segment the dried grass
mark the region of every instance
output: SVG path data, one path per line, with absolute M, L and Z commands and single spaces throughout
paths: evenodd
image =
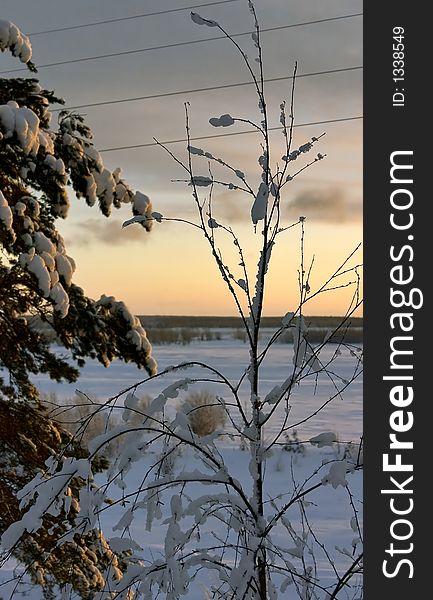
M 187 415 L 191 428 L 196 435 L 203 437 L 211 434 L 218 429 L 223 428 L 227 419 L 226 411 L 220 400 L 219 400 L 207 390 L 199 390 L 188 394 L 180 408 Z

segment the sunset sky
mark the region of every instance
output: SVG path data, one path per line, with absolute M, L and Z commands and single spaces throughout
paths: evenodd
M 189 10 L 194 9 L 203 17 L 216 20 L 232 34 L 253 30 L 247 0 L 232 0 L 203 7 L 207 0 L 73 0 L 2 0 L 0 17 L 14 22 L 31 39 L 36 66 L 108 54 L 115 56 L 39 68 L 40 84 L 65 98 L 68 107 L 167 93 L 164 97 L 79 108 L 94 131 L 95 146 L 100 149 L 107 168 L 120 167 L 127 183 L 151 197 L 154 209 L 166 217 L 195 218 L 191 189 L 173 179 L 184 177 L 178 165 L 160 148 L 153 145 L 141 148 L 106 151 L 120 147 L 185 138 L 184 101 L 190 102 L 191 136 L 198 137 L 251 129 L 242 123 L 223 130 L 210 127 L 208 119 L 225 113 L 258 121 L 257 100 L 250 85 L 198 92 L 190 90 L 246 82 L 249 78 L 241 59 L 226 39 L 187 44 L 183 42 L 218 36 L 219 31 L 192 23 Z M 105 293 L 124 300 L 137 314 L 235 314 L 235 308 L 225 289 L 204 239 L 197 230 L 179 223 L 158 223 L 149 235 L 138 224 L 122 230 L 121 223 L 132 215 L 127 205 L 107 219 L 74 197 L 69 218 L 58 226 L 77 265 L 75 280 L 93 298 Z M 296 84 L 295 120 L 297 124 L 362 116 L 362 18 L 358 16 L 299 26 L 295 24 L 357 14 L 363 10 L 361 0 L 255 0 L 262 29 L 281 27 L 262 34 L 265 74 L 268 79 L 290 76 L 296 59 L 299 75 L 350 68 L 342 72 L 299 77 Z M 342 122 L 298 127 L 295 131 L 294 148 L 326 131 L 314 150 L 328 156 L 286 186 L 283 201 L 284 224 L 306 215 L 306 265 L 315 257 L 311 286 L 314 292 L 362 239 L 362 118 Z M 278 315 L 296 309 L 299 260 L 299 227 L 282 234 L 269 273 L 265 314 Z M 252 187 L 258 187 L 261 173 L 257 161 L 261 151 L 256 133 L 196 141 L 194 145 L 222 158 L 245 173 Z M 233 227 L 238 234 L 251 269 L 256 264 L 258 235 L 254 234 L 250 220 L 251 198 L 225 189 L 214 191 L 215 218 Z M 343 314 L 352 293 L 346 289 L 321 295 L 304 309 L 307 314 Z M 290 97 L 291 79 L 266 84 L 267 100 L 272 128 L 279 124 L 279 104 Z M 237 276 L 242 277 L 233 244 L 220 237 L 225 259 Z M 18 61 L 1 54 L 0 76 L 31 76 L 22 71 L 6 74 L 6 70 L 20 68 Z M 48 30 L 152 13 L 161 14 L 54 32 Z M 278 130 L 271 137 L 274 146 L 273 163 L 281 161 L 284 140 Z M 252 59 L 255 51 L 250 35 L 235 38 Z M 185 159 L 186 143 L 172 143 L 168 148 Z M 197 174 L 208 175 L 207 162 L 196 160 Z M 151 50 L 126 54 L 122 52 L 157 47 Z M 361 263 L 361 251 L 350 264 Z

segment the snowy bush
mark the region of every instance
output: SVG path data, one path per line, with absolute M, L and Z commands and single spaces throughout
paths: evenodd
M 145 395 L 140 397 L 133 410 L 128 411 L 127 418 L 128 416 L 128 423 L 132 426 L 138 426 L 143 424 L 147 417 L 147 412 L 152 400 L 151 396 Z
M 60 425 L 74 436 L 76 440 L 83 448 L 88 449 L 90 441 L 99 435 L 116 427 L 119 423 L 119 419 L 115 414 L 107 415 L 105 411 L 101 410 L 103 406 L 101 401 L 92 394 L 77 392 L 73 398 L 67 399 L 61 401 L 55 393 L 45 394 L 40 395 L 41 403 L 46 410 L 48 415 L 52 420 Z M 101 454 L 109 458 L 114 455 L 118 451 L 121 444 L 121 439 L 116 438 L 104 447 Z
M 223 404 L 223 401 L 218 399 L 207 390 L 189 392 L 179 409 L 187 415 L 189 423 L 193 432 L 200 437 L 208 436 L 213 433 L 218 429 L 222 429 L 227 419 L 226 411 Z

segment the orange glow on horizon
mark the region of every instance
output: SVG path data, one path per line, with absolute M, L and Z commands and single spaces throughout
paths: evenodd
M 71 253 L 77 263 L 75 282 L 83 287 L 88 296 L 96 298 L 102 294 L 113 295 L 123 300 L 135 314 L 160 315 L 210 315 L 233 316 L 237 315 L 236 307 L 212 258 L 210 250 L 201 236 L 183 228 L 178 224 L 165 224 L 142 242 L 132 242 L 120 252 L 116 246 L 92 247 L 73 246 Z M 310 282 L 312 294 L 321 286 L 357 245 L 362 233 L 360 223 L 344 225 L 317 224 L 311 223 L 306 230 L 305 253 L 305 270 L 309 267 L 314 254 L 314 262 Z M 290 233 L 280 240 L 274 251 L 267 279 L 264 314 L 268 316 L 278 316 L 297 309 L 298 302 L 299 235 Z M 326 292 L 306 303 L 303 312 L 310 315 L 341 315 L 346 314 L 355 288 L 344 288 Z M 242 276 L 238 258 L 232 248 L 222 243 L 225 260 L 237 278 Z M 257 262 L 258 255 L 254 251 L 250 233 L 244 245 L 247 262 L 253 267 Z M 361 250 L 356 258 L 350 262 L 351 266 L 361 262 Z M 353 275 L 349 278 L 342 278 L 341 283 L 357 278 Z M 363 311 L 360 307 L 354 315 L 361 316 Z M 242 231 L 248 229 L 244 225 L 239 227 Z

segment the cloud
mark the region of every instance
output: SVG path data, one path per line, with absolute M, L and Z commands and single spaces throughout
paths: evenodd
M 229 191 L 231 192 L 223 192 L 219 194 L 215 202 L 213 211 L 216 217 L 221 219 L 222 222 L 233 223 L 251 222 L 251 217 L 250 215 L 253 198 L 240 192 Z
M 313 221 L 325 223 L 346 223 L 360 220 L 362 216 L 362 202 L 354 190 L 346 190 L 342 187 L 322 185 L 318 187 L 302 188 L 289 203 L 285 197 L 282 202 L 282 218 L 293 220 L 302 215 L 307 217 L 309 221 Z M 222 223 L 228 224 L 245 223 L 251 223 L 251 207 L 253 199 L 245 194 L 231 191 L 232 192 L 223 192 L 216 196 L 213 205 L 212 215 Z M 187 212 L 190 218 L 195 217 L 195 208 L 192 204 Z
M 362 206 L 360 202 L 350 201 L 347 198 L 341 188 L 331 187 L 327 188 L 313 188 L 305 190 L 299 193 L 290 203 L 283 212 L 287 216 L 293 218 L 304 216 L 310 220 L 326 222 L 341 223 L 349 221 L 360 220 L 362 213 Z
M 77 223 L 74 227 L 74 231 L 67 236 L 69 245 L 88 246 L 95 243 L 101 243 L 113 246 L 119 246 L 134 242 L 144 243 L 149 235 L 140 225 L 135 225 L 122 229 L 122 220 L 116 219 L 105 220 L 97 219 L 91 219 Z

